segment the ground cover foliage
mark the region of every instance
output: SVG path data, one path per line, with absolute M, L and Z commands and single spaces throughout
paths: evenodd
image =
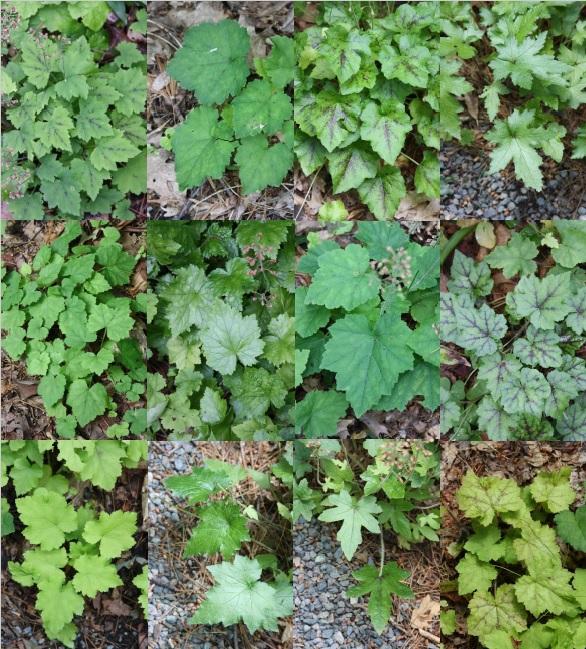
M 586 645 L 585 599 L 586 575 L 581 558 L 586 550 L 584 527 L 586 508 L 583 503 L 584 446 L 577 444 L 518 444 L 513 445 L 495 444 L 468 448 L 451 444 L 444 447 L 442 484 L 446 484 L 444 506 L 451 508 L 451 521 L 447 526 L 444 550 L 448 555 L 450 581 L 443 582 L 441 624 L 446 646 L 460 646 L 464 635 L 475 644 L 471 637 L 476 637 L 480 646 L 490 649 L 580 648 Z M 458 532 L 451 528 L 458 521 Z M 465 520 L 457 520 L 461 512 Z
M 35 607 L 47 638 L 72 649 L 78 634 L 77 616 L 82 616 L 98 593 L 108 593 L 107 597 L 115 597 L 113 590 L 123 586 L 121 593 L 133 592 L 130 614 L 137 619 L 147 614 L 147 578 L 146 559 L 137 554 L 137 535 L 140 512 L 117 509 L 106 511 L 103 506 L 124 472 L 143 467 L 147 452 L 146 442 L 97 441 L 11 441 L 2 443 L 2 534 L 8 556 L 8 572 L 12 581 L 36 593 Z M 5 623 L 13 625 L 12 616 L 5 613 Z M 5 582 L 6 598 L 11 595 Z
M 422 245 L 412 240 L 398 223 L 359 222 L 349 236 L 336 238 L 330 234 L 312 232 L 300 238 L 301 246 L 307 246 L 297 265 L 299 283 L 295 293 L 297 402 L 295 412 L 296 433 L 304 437 L 324 438 L 337 435 L 339 423 L 351 408 L 357 418 L 370 411 L 403 411 L 414 398 L 421 397 L 423 408 L 433 412 L 439 405 L 439 340 L 437 331 L 439 315 L 439 246 Z
M 280 439 L 293 436 L 294 338 L 294 233 L 292 224 L 285 221 L 257 222 L 234 224 L 230 222 L 197 222 L 187 223 L 149 222 L 148 229 L 149 279 L 153 290 L 148 297 L 153 306 L 149 319 L 150 370 L 147 389 L 148 409 L 147 421 L 151 434 L 167 434 L 173 439 L 249 440 Z
M 346 560 L 350 561 L 360 549 L 369 544 L 372 535 L 380 535 L 372 546 L 378 548 L 378 565 L 370 562 L 352 573 L 356 583 L 347 590 L 347 597 L 367 597 L 369 617 L 376 632 L 381 635 L 389 623 L 393 608 L 393 595 L 402 598 L 414 598 L 414 592 L 404 583 L 407 579 L 412 583 L 417 579 L 393 560 L 394 551 L 400 548 L 408 550 L 423 543 L 439 541 L 439 505 L 436 501 L 439 495 L 439 448 L 433 443 L 371 440 L 342 443 L 336 440 L 295 442 L 295 475 L 292 517 L 294 523 L 301 519 L 309 522 L 315 515 L 322 521 L 338 525 L 337 537 Z
M 334 195 L 356 190 L 361 201 L 377 219 L 392 219 L 409 188 L 431 199 L 439 199 L 439 111 L 440 107 L 439 2 L 403 3 L 329 2 L 308 8 L 305 3 L 298 3 L 299 18 L 306 27 L 295 35 L 297 62 L 295 88 L 296 156 L 303 174 L 308 176 L 326 168 L 329 174 Z
M 181 87 L 194 93 L 199 105 L 192 109 L 181 124 L 166 131 L 166 145 L 174 152 L 177 180 L 180 190 L 199 187 L 206 179 L 221 179 L 233 162 L 237 166 L 244 195 L 280 185 L 292 166 L 293 158 L 293 106 L 288 91 L 293 80 L 294 60 L 293 42 L 289 37 L 277 35 L 271 38 L 271 49 L 266 57 L 254 57 L 250 68 L 251 42 L 248 31 L 235 20 L 226 19 L 215 23 L 206 22 L 190 28 L 185 33 L 182 46 L 167 65 L 167 72 Z
M 550 2 L 496 2 L 473 6 L 468 2 L 442 3 L 441 10 L 442 99 L 441 106 L 441 134 L 444 139 L 454 138 L 468 145 L 473 141 L 472 133 L 462 130 L 460 118 L 464 108 L 462 97 L 478 89 L 491 127 L 482 137 L 492 146 L 489 173 L 496 173 L 506 168 L 512 161 L 516 177 L 528 187 L 541 191 L 543 186 L 543 155 L 559 164 L 565 156 L 579 161 L 586 156 L 586 129 L 584 125 L 584 108 L 586 104 L 586 16 L 583 2 L 554 3 Z
M 496 226 L 484 223 L 449 230 L 451 235 L 442 241 L 442 257 L 447 289 L 441 295 L 442 378 L 441 383 L 441 430 L 455 439 L 543 439 L 586 440 L 585 330 L 586 296 L 586 223 L 570 221 L 554 221 L 527 225 L 510 222 Z
M 5 368 L 19 362 L 26 364 L 26 374 L 38 381 L 37 390 L 45 412 L 54 422 L 52 429 L 57 437 L 70 438 L 86 431 L 100 417 L 102 437 L 126 437 L 143 434 L 145 427 L 145 409 L 141 407 L 145 390 L 146 368 L 142 349 L 146 295 L 142 291 L 136 267 L 145 252 L 140 248 L 133 254 L 127 252 L 121 242 L 121 230 L 103 221 L 93 221 L 83 226 L 79 221 L 65 221 L 60 236 L 54 236 L 38 249 L 34 257 L 19 265 L 2 264 L 2 329 L 6 332 L 1 341 Z
M 202 557 L 207 563 L 207 570 L 213 578 L 213 585 L 207 590 L 194 615 L 189 620 L 191 624 L 228 626 L 243 623 L 252 636 L 259 630 L 278 632 L 293 612 L 292 570 L 290 556 L 282 556 L 282 548 L 290 546 L 291 490 L 293 482 L 293 455 L 291 445 L 281 448 L 274 462 L 264 471 L 250 467 L 213 458 L 206 458 L 201 466 L 193 466 L 191 474 L 176 475 L 166 478 L 165 486 L 177 496 L 186 499 L 197 521 L 183 550 L 183 558 Z M 246 484 L 255 482 L 254 501 L 247 496 Z
M 116 3 L 113 9 L 108 2 L 3 2 L 2 55 L 8 61 L 2 68 L 2 98 L 6 108 L 7 121 L 3 123 L 2 200 L 6 200 L 10 216 L 17 219 L 112 214 L 120 218 L 131 218 L 130 196 L 146 192 L 146 126 L 143 114 L 146 98 L 146 60 L 136 41 L 146 32 L 146 10 L 136 2 Z

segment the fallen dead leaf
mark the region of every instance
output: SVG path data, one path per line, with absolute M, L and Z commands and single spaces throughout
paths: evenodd
M 439 615 L 440 609 L 440 602 L 431 599 L 430 595 L 426 595 L 416 608 L 412 611 L 411 620 L 411 625 L 420 630 L 424 630 L 428 629 Z
M 163 152 L 160 151 L 155 154 L 148 157 L 148 186 L 150 190 L 158 194 L 160 201 L 162 207 L 177 207 L 183 204 L 184 198 L 179 189 L 176 179 L 174 163 L 165 161 Z

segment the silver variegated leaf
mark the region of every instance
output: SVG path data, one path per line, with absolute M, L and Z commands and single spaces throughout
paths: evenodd
M 448 288 L 451 293 L 464 293 L 471 294 L 476 297 L 482 297 L 490 294 L 493 286 L 493 282 L 490 269 L 488 265 L 485 261 L 476 262 L 456 249 L 451 268 L 451 279 L 448 283 Z
M 501 402 L 505 410 L 510 414 L 525 414 L 537 416 L 542 414 L 547 400 L 551 393 L 551 388 L 545 377 L 537 370 L 529 368 L 522 368 L 519 372 L 508 373 L 504 380 L 502 387 Z
M 480 357 L 494 354 L 497 350 L 500 341 L 507 331 L 507 322 L 504 316 L 497 313 L 484 303 L 479 309 L 458 309 L 459 323 L 459 335 L 456 343 L 465 349 L 474 352 Z
M 557 422 L 557 432 L 562 436 L 565 441 L 586 441 L 586 395 L 583 395 L 578 399 L 565 410 Z
M 514 353 L 524 364 L 535 367 L 538 366 L 546 368 L 556 368 L 560 366 L 562 361 L 562 352 L 559 346 L 560 338 L 554 331 L 550 330 L 537 329 L 531 324 L 527 330 L 525 338 L 521 338 L 515 341 L 513 348 Z
M 570 374 L 554 370 L 547 374 L 547 380 L 551 389 L 551 393 L 548 398 L 545 405 L 545 414 L 552 417 L 556 418 L 561 415 L 568 406 L 571 400 L 578 395 L 579 391 L 574 380 Z

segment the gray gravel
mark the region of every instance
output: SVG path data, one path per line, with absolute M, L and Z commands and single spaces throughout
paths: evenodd
M 538 192 L 513 179 L 508 179 L 500 174 L 488 174 L 490 161 L 488 155 L 477 149 L 460 147 L 454 144 L 445 144 L 440 153 L 441 175 L 441 200 L 440 219 L 482 218 L 496 220 L 530 218 L 538 220 L 556 218 L 586 220 L 586 161 L 582 171 L 561 168 L 554 178 L 548 179 L 544 177 L 544 188 L 542 192 Z
M 366 610 L 365 598 L 351 599 L 344 594 L 348 587 L 355 584 L 351 572 L 362 566 L 364 562 L 356 559 L 348 563 L 335 536 L 337 526 L 324 524 L 316 520 L 306 523 L 301 519 L 293 528 L 294 541 L 294 649 L 312 648 L 329 649 L 349 648 L 354 649 L 402 649 L 408 645 L 401 630 L 389 625 L 381 637 L 374 631 Z M 394 610 L 392 619 L 402 627 L 409 628 L 412 603 L 404 601 Z M 437 649 L 436 645 L 430 644 L 428 649 Z M 370 563 L 377 557 L 369 557 Z
M 191 472 L 191 467 L 203 461 L 196 444 L 188 442 L 153 442 L 149 446 L 148 502 L 149 506 L 149 568 L 150 582 L 149 605 L 149 649 L 191 648 L 196 649 L 231 649 L 235 646 L 233 629 L 220 626 L 195 626 L 187 623 L 199 605 L 193 593 L 197 590 L 196 577 L 198 571 L 196 561 L 181 559 L 182 541 L 188 534 L 181 522 L 178 506 L 185 504 L 169 493 L 162 481 L 170 475 Z

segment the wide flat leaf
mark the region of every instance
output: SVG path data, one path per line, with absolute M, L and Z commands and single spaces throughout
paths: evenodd
M 265 369 L 261 367 L 245 367 L 243 371 L 239 370 L 230 376 L 226 376 L 224 382 L 232 394 L 231 403 L 237 417 L 241 419 L 260 417 L 265 414 L 271 404 L 277 407 L 284 406 L 287 388 L 278 374 L 271 374 Z
M 408 599 L 415 596 L 409 587 L 401 582 L 410 576 L 409 571 L 403 570 L 393 561 L 385 564 L 381 575 L 375 566 L 367 565 L 351 574 L 359 583 L 355 586 L 349 588 L 345 594 L 349 597 L 359 597 L 369 594 L 368 613 L 374 628 L 378 634 L 382 634 L 388 624 L 392 608 L 392 595 L 395 594 L 404 599 Z
M 72 42 L 66 49 L 60 62 L 61 71 L 64 78 L 55 85 L 55 90 L 57 94 L 65 99 L 70 100 L 78 97 L 87 98 L 89 90 L 89 86 L 86 77 L 87 74 L 93 71 L 96 67 L 91 49 L 85 37 L 83 36 Z
M 498 543 L 501 539 L 501 532 L 498 526 L 494 524 L 486 527 L 480 526 L 474 526 L 474 533 L 468 539 L 464 545 L 464 549 L 471 553 L 475 554 L 481 561 L 486 562 L 495 561 L 501 557 L 503 552 L 502 548 L 498 547 Z
M 322 305 L 330 309 L 341 307 L 349 311 L 366 302 L 376 296 L 380 289 L 380 279 L 371 268 L 369 254 L 367 250 L 356 244 L 350 244 L 344 249 L 338 249 L 327 252 L 319 257 L 318 261 L 319 267 L 306 294 L 306 304 Z
M 532 125 L 535 115 L 534 110 L 523 110 L 515 109 L 512 114 L 505 120 L 497 120 L 491 130 L 487 132 L 486 139 L 496 145 L 491 154 L 491 165 L 488 173 L 494 173 L 505 168 L 509 162 L 513 161 L 516 175 L 529 187 L 541 191 L 543 184 L 542 173 L 540 169 L 542 159 L 535 148 L 542 146 L 547 137 L 545 130 L 541 127 Z
M 226 501 L 218 501 L 201 508 L 197 511 L 199 520 L 184 550 L 184 557 L 199 555 L 211 555 L 219 552 L 224 559 L 229 559 L 238 551 L 242 543 L 250 540 L 246 519 L 241 513 L 237 503 Z
M 200 502 L 208 499 L 209 496 L 213 494 L 229 488 L 233 483 L 231 477 L 223 470 L 212 470 L 208 468 L 194 467 L 190 475 L 171 476 L 165 480 L 165 485 L 170 489 L 179 495 L 187 498 L 191 503 Z
M 314 334 L 322 327 L 326 325 L 330 318 L 330 312 L 325 306 L 306 303 L 306 298 L 308 289 L 304 287 L 297 287 L 295 293 L 295 332 L 300 336 L 305 338 Z
M 373 149 L 384 161 L 390 165 L 394 164 L 403 147 L 407 135 L 412 129 L 411 121 L 404 108 L 403 104 L 397 101 L 386 102 L 383 106 L 373 102 L 367 103 L 361 114 L 361 138 L 370 142 Z
M 455 250 L 451 268 L 451 278 L 448 283 L 448 288 L 451 293 L 460 294 L 465 293 L 477 298 L 489 295 L 492 290 L 493 284 L 490 269 L 485 261 L 476 262 L 471 258 L 457 250 Z
M 342 521 L 342 525 L 338 531 L 337 538 L 341 544 L 342 550 L 347 559 L 351 560 L 362 539 L 361 527 L 365 528 L 372 533 L 380 533 L 379 525 L 373 514 L 377 514 L 382 511 L 373 496 L 354 498 L 344 489 L 338 494 L 331 494 L 321 503 L 328 508 L 319 515 L 319 520 L 326 522 Z
M 528 36 L 522 40 L 514 36 L 508 37 L 498 49 L 495 57 L 489 64 L 494 72 L 495 79 L 500 81 L 509 77 L 514 84 L 526 90 L 531 90 L 535 78 L 547 85 L 553 84 L 562 86 L 566 85 L 564 74 L 570 70 L 570 66 L 556 59 L 552 54 L 540 53 L 544 47 L 548 32 L 543 31 L 534 38 Z
M 231 95 L 236 95 L 244 85 L 249 74 L 247 59 L 250 46 L 249 36 L 245 28 L 231 20 L 223 20 L 216 23 L 206 23 L 190 28 L 185 34 L 182 47 L 167 65 L 167 72 L 180 83 L 182 87 L 195 92 L 200 104 L 221 104 Z
M 505 317 L 501 314 L 496 314 L 486 303 L 479 308 L 457 309 L 459 319 L 458 334 L 456 343 L 460 346 L 475 353 L 480 357 L 493 355 L 497 350 L 501 339 L 507 332 L 508 327 Z
M 181 190 L 200 186 L 206 178 L 218 179 L 223 176 L 226 168 L 230 161 L 232 153 L 236 146 L 236 142 L 232 140 L 232 130 L 223 120 L 219 121 L 218 110 L 207 106 L 200 106 L 191 110 L 184 122 L 174 130 L 172 138 L 172 145 L 175 156 L 175 160 L 177 175 L 177 181 Z
M 50 584 L 61 584 L 65 582 L 65 574 L 62 569 L 68 564 L 68 558 L 65 548 L 60 548 L 55 550 L 45 551 L 38 549 L 25 551 L 23 557 L 23 562 L 19 564 L 12 562 L 8 562 L 8 567 L 13 580 L 24 586 L 31 586 L 36 585 L 40 589 Z
M 532 276 L 524 276 L 520 280 L 512 293 L 514 301 L 514 310 L 519 316 L 526 317 L 537 329 L 554 329 L 555 323 L 564 319 L 570 311 L 569 299 L 571 294 L 570 283 L 570 273 L 565 273 L 554 275 L 550 273 L 542 279 Z
M 551 253 L 556 262 L 565 268 L 573 268 L 580 264 L 586 263 L 586 228 L 582 222 L 564 222 L 560 221 L 556 223 L 556 228 L 561 236 L 561 242 L 559 247 L 552 249 Z
M 93 332 L 105 329 L 108 339 L 117 342 L 127 337 L 129 333 L 134 325 L 134 321 L 130 314 L 130 308 L 128 304 L 124 304 L 120 305 L 116 304 L 112 307 L 105 304 L 99 304 L 91 310 L 88 319 L 88 330 Z
M 521 536 L 513 541 L 513 545 L 516 556 L 520 561 L 524 562 L 528 570 L 532 574 L 538 574 L 550 567 L 557 569 L 561 566 L 560 550 L 556 540 L 556 535 L 554 530 L 548 526 L 530 519 L 528 520 L 523 520 L 519 522 Z
M 477 519 L 482 526 L 489 526 L 497 515 L 504 512 L 513 512 L 519 510 L 523 505 L 520 488 L 513 480 L 491 476 L 477 477 L 473 471 L 468 470 L 457 493 L 457 500 L 459 508 L 470 518 Z
M 586 332 L 586 287 L 584 287 L 572 294 L 567 301 L 570 310 L 566 318 L 566 324 L 576 333 L 580 335 Z
M 73 507 L 67 503 L 66 499 L 61 495 L 43 488 L 37 488 L 33 494 L 16 500 L 16 506 L 21 521 L 25 527 L 23 531 L 24 537 L 31 543 L 39 545 L 41 550 L 52 550 L 60 547 L 65 542 L 65 534 L 74 531 L 77 527 L 77 515 Z
M 65 378 L 61 373 L 55 376 L 49 375 L 43 377 L 39 383 L 37 390 L 38 394 L 43 398 L 43 402 L 46 407 L 50 407 L 57 403 L 63 396 L 65 391 Z
M 357 416 L 361 416 L 366 411 L 377 404 L 383 395 L 392 395 L 400 374 L 413 368 L 413 354 L 406 345 L 412 332 L 398 315 L 384 314 L 373 324 L 364 315 L 349 315 L 335 322 L 329 329 L 331 338 L 326 344 L 321 365 L 322 369 L 327 369 L 336 373 L 337 388 L 344 391 Z
M 562 362 L 562 351 L 559 346 L 560 338 L 555 332 L 549 330 L 537 329 L 531 324 L 526 331 L 526 337 L 516 340 L 513 346 L 514 353 L 524 364 L 532 366 L 539 366 L 547 368 L 559 367 Z
M 369 208 L 376 218 L 381 220 L 394 218 L 400 203 L 406 194 L 406 188 L 404 180 L 400 170 L 396 167 L 387 167 L 377 171 L 377 175 L 373 178 L 366 178 L 358 188 L 358 192 L 361 199 Z
M 359 188 L 366 179 L 376 177 L 378 166 L 377 156 L 366 148 L 353 145 L 349 147 L 333 151 L 327 155 L 329 163 L 328 169 L 331 174 L 334 194 L 342 193 L 355 188 Z
M 88 597 L 95 597 L 98 592 L 105 592 L 123 584 L 116 570 L 116 566 L 103 556 L 86 555 L 82 555 L 73 561 L 73 563 L 76 573 L 71 582 L 75 590 Z
M 231 105 L 233 109 L 233 122 L 235 135 L 239 138 L 262 134 L 271 135 L 280 130 L 286 120 L 290 118 L 292 113 L 292 106 L 290 98 L 283 92 L 275 90 L 268 81 L 256 80 L 249 83 L 246 87 L 234 100 Z
M 203 395 L 200 401 L 200 415 L 203 422 L 211 424 L 215 424 L 220 422 L 225 418 L 227 410 L 227 405 L 225 399 L 222 398 L 219 392 L 208 387 L 206 387 Z
M 302 401 L 298 402 L 295 407 L 295 422 L 296 432 L 304 438 L 323 438 L 335 436 L 337 432 L 337 425 L 340 419 L 344 417 L 348 408 L 348 403 L 344 395 L 332 390 L 328 391 L 315 390 L 306 395 Z
M 577 608 L 573 596 L 574 592 L 569 582 L 573 574 L 564 568 L 550 568 L 535 573 L 521 576 L 515 583 L 514 587 L 517 600 L 533 615 L 538 617 L 547 611 L 556 615 L 569 614 L 576 614 Z
M 586 505 L 577 508 L 575 512 L 563 511 L 557 514 L 555 518 L 558 534 L 564 541 L 577 550 L 582 552 L 586 552 Z
M 492 583 L 496 578 L 498 573 L 495 567 L 479 559 L 474 554 L 468 553 L 460 560 L 456 566 L 456 570 L 459 574 L 458 581 L 458 593 L 461 595 L 469 594 L 478 591 L 485 591 L 489 590 Z
M 439 372 L 438 368 L 428 362 L 423 362 L 419 359 L 415 359 L 413 369 L 404 372 L 400 375 L 391 395 L 382 397 L 381 401 L 373 409 L 386 411 L 395 410 L 403 410 L 412 399 L 418 396 L 423 397 L 422 403 L 424 407 L 431 411 L 435 410 L 440 406 Z
M 71 151 L 70 131 L 75 127 L 68 111 L 63 105 L 57 105 L 52 110 L 47 117 L 46 121 L 41 121 L 35 124 L 37 136 L 43 139 L 50 146 L 60 150 Z
M 505 584 L 496 588 L 494 596 L 491 592 L 476 592 L 469 604 L 470 614 L 467 621 L 468 632 L 472 635 L 482 638 L 495 631 L 501 630 L 510 635 L 527 629 L 526 613 L 515 597 L 513 585 Z
M 215 585 L 206 592 L 206 597 L 190 621 L 196 624 L 221 624 L 229 626 L 242 621 L 252 634 L 260 628 L 277 631 L 277 618 L 285 614 L 277 596 L 277 590 L 271 585 L 261 580 L 262 567 L 257 560 L 237 555 L 232 563 L 225 562 L 207 567 L 214 578 Z
M 547 374 L 547 379 L 551 392 L 547 399 L 544 407 L 544 411 L 546 415 L 556 418 L 560 417 L 568 408 L 571 401 L 579 395 L 579 389 L 574 379 L 569 373 L 553 370 Z
M 435 152 L 425 151 L 423 158 L 416 169 L 414 178 L 416 191 L 423 194 L 429 198 L 440 198 L 440 165 L 438 156 Z
M 308 135 L 316 135 L 323 146 L 330 153 L 334 151 L 352 134 L 359 129 L 359 115 L 361 108 L 355 97 L 340 95 L 330 90 L 322 90 L 315 98 L 315 104 L 306 111 L 296 109 L 296 120 Z
M 264 189 L 269 186 L 279 186 L 289 171 L 293 163 L 293 152 L 285 142 L 280 142 L 270 145 L 266 137 L 260 136 L 253 136 L 243 139 L 238 149 L 235 158 L 240 170 L 240 176 L 245 195 Z
M 356 238 L 364 244 L 368 250 L 370 257 L 379 261 L 388 259 L 389 255 L 389 248 L 393 250 L 406 247 L 409 242 L 409 237 L 403 228 L 397 223 L 379 223 L 372 221 L 359 221 Z
M 210 310 L 215 301 L 213 289 L 205 274 L 204 270 L 194 265 L 189 265 L 177 271 L 175 277 L 165 288 L 160 297 L 166 302 L 165 312 L 172 334 L 176 336 L 188 330 L 193 326 L 202 327 L 208 318 Z
M 84 609 L 85 603 L 84 598 L 75 591 L 71 583 L 61 584 L 57 584 L 51 583 L 40 589 L 37 596 L 35 605 L 40 612 L 45 630 L 50 637 L 54 637 L 62 631 L 73 619 L 74 615 L 81 615 Z
M 67 404 L 71 407 L 72 411 L 80 426 L 84 426 L 91 422 L 106 411 L 108 400 L 108 396 L 104 387 L 101 383 L 97 383 L 89 387 L 85 380 L 81 379 L 74 380 L 69 388 L 67 399 Z
M 495 401 L 492 397 L 487 395 L 482 398 L 477 406 L 478 428 L 479 432 L 486 433 L 490 440 L 497 441 L 505 441 L 510 439 L 510 433 L 517 423 L 517 416 L 507 413 L 499 402 Z M 497 394 L 493 393 L 496 399 Z
M 126 162 L 140 153 L 139 149 L 133 144 L 120 132 L 115 131 L 112 136 L 102 138 L 98 140 L 94 149 L 90 155 L 90 160 L 95 168 L 99 170 L 117 170 L 117 163 Z
M 546 472 L 542 471 L 535 477 L 530 486 L 530 491 L 536 503 L 541 503 L 550 513 L 557 513 L 568 509 L 576 498 L 576 494 L 570 484 L 570 478 L 572 471 L 570 467 L 564 467 L 557 471 Z
M 515 232 L 507 244 L 496 246 L 492 252 L 485 257 L 486 262 L 493 268 L 501 268 L 505 277 L 510 278 L 518 274 L 525 275 L 532 275 L 538 267 L 534 259 L 538 253 L 538 248 L 531 240 L 519 233 Z
M 303 378 L 307 365 L 309 357 L 310 351 L 307 349 L 295 349 L 295 387 L 299 386 L 303 382 Z
M 294 355 L 295 339 L 295 319 L 287 314 L 281 314 L 270 321 L 267 327 L 268 331 L 268 335 L 263 338 L 265 345 L 264 352 L 264 357 L 274 365 L 278 367 L 286 363 L 294 363 L 295 359 Z
M 292 81 L 293 81 L 295 68 L 295 58 L 294 43 L 293 39 L 283 36 L 273 36 L 271 39 L 272 46 L 269 55 L 263 58 L 255 58 L 254 62 L 256 70 L 261 77 L 269 80 L 274 87 L 278 88 L 282 88 Z
M 549 384 L 543 374 L 537 370 L 523 367 L 519 372 L 507 374 L 503 381 L 501 397 L 501 403 L 508 414 L 524 414 L 536 416 L 540 416 L 544 409 L 546 401 L 551 391 Z
M 565 441 L 586 441 L 586 395 L 579 395 L 581 396 L 565 410 L 559 418 L 557 422 L 557 431 Z
M 234 309 L 226 305 L 218 306 L 207 320 L 200 336 L 205 357 L 209 366 L 224 375 L 229 375 L 234 372 L 238 361 L 246 366 L 252 365 L 257 362 L 257 358 L 263 351 L 265 344 L 260 338 L 260 331 L 257 320 L 255 315 L 243 316 Z
M 119 510 L 109 514 L 103 511 L 100 515 L 98 520 L 92 520 L 87 522 L 84 528 L 83 537 L 88 543 L 95 544 L 99 544 L 100 555 L 105 558 L 115 558 L 121 556 L 123 552 L 131 548 L 136 544 L 133 536 L 137 529 L 137 516 L 135 512 L 126 512 Z

